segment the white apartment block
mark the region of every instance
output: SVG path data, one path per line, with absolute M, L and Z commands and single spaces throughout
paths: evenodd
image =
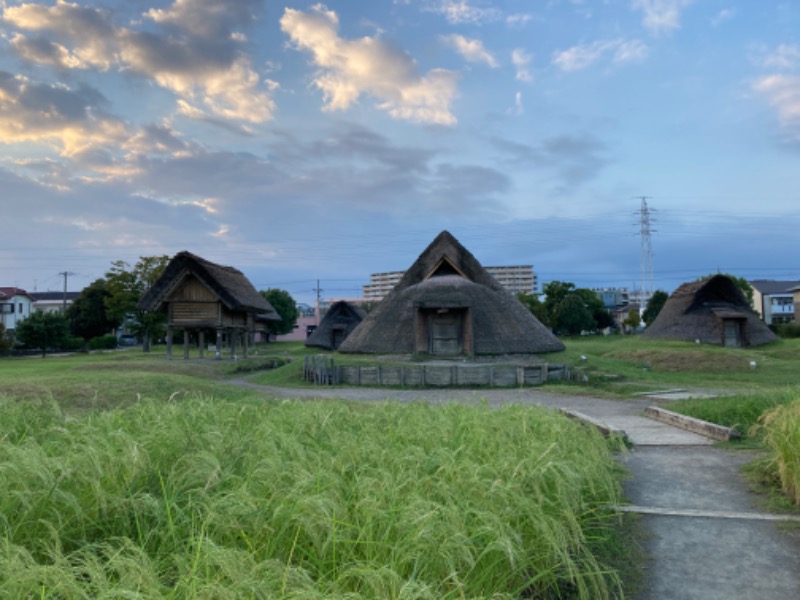
M 484 267 L 502 286 L 515 294 L 522 293 L 533 294 L 538 291 L 538 278 L 531 265 L 508 266 Z M 380 300 L 390 292 L 397 284 L 405 273 L 404 271 L 394 271 L 371 274 L 370 283 L 363 286 L 363 298 L 370 300 Z

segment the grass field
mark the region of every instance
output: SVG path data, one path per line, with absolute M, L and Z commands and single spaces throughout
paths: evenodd
M 225 378 L 269 364 L 268 355 L 241 362 L 186 362 L 127 352 L 0 361 L 0 575 L 0 597 L 85 598 L 105 597 L 422 598 L 621 598 L 620 578 L 610 560 L 625 555 L 617 540 L 619 518 L 603 507 L 619 501 L 619 472 L 606 441 L 579 425 L 537 407 L 442 406 L 263 400 L 224 383 Z

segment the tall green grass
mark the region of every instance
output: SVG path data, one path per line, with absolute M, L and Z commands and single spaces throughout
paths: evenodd
M 93 598 L 102 597 L 241 598 L 607 598 L 621 595 L 619 577 L 598 558 L 616 517 L 603 507 L 619 502 L 618 469 L 603 438 L 566 419 L 537 407 L 442 406 L 324 402 L 239 403 L 176 396 L 166 403 L 143 401 L 127 408 L 68 417 L 49 398 L 22 401 L 0 396 L 0 597 Z
M 755 429 L 761 436 L 770 453 L 766 466 L 766 470 L 774 475 L 778 480 L 783 491 L 796 505 L 800 505 L 800 397 L 796 397 L 793 402 L 783 405 L 776 406 L 762 415 Z
M 667 406 L 669 410 L 721 425 L 735 428 L 744 434 L 756 433 L 755 427 L 764 413 L 781 406 L 789 404 L 800 395 L 800 387 L 794 387 L 767 393 L 742 394 L 709 398 L 688 399 L 670 402 Z

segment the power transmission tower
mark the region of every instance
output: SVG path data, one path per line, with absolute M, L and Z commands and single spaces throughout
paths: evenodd
M 641 206 L 638 212 L 640 219 L 639 223 L 640 227 L 641 248 L 640 257 L 640 311 L 643 311 L 653 292 L 652 245 L 651 234 L 656 230 L 652 229 L 652 224 L 655 220 L 652 214 L 655 210 L 649 208 L 647 202 L 648 196 L 641 196 Z

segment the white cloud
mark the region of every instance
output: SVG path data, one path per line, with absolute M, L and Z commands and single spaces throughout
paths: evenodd
M 732 8 L 727 8 L 719 11 L 711 20 L 712 25 L 716 28 L 725 22 L 732 19 L 736 16 L 736 9 Z
M 631 6 L 635 9 L 643 12 L 642 25 L 655 35 L 671 31 L 680 27 L 681 11 L 695 0 L 632 0 Z
M 451 111 L 451 105 L 456 95 L 457 74 L 443 69 L 433 69 L 422 75 L 413 59 L 407 54 L 376 38 L 364 37 L 357 40 L 349 40 L 338 37 L 338 15 L 318 4 L 309 13 L 287 8 L 280 22 L 282 30 L 288 35 L 296 48 L 310 52 L 319 71 L 315 76 L 314 83 L 324 94 L 327 110 L 346 110 L 363 94 L 369 94 L 378 100 L 377 106 L 395 118 L 417 122 L 447 125 L 454 125 L 457 121 Z
M 526 53 L 524 49 L 520 48 L 517 48 L 512 51 L 511 59 L 516 71 L 516 80 L 531 84 L 533 77 L 528 67 L 534 57 Z
M 621 64 L 635 62 L 642 62 L 647 56 L 647 46 L 639 40 L 617 40 L 601 40 L 588 44 L 578 45 L 563 51 L 556 51 L 553 56 L 553 63 L 562 70 L 567 72 L 585 69 L 597 62 L 609 53 L 613 54 L 612 61 Z
M 770 75 L 759 78 L 752 86 L 754 90 L 766 96 L 768 102 L 777 112 L 779 120 L 782 126 L 792 131 L 800 139 L 800 76 L 778 75 Z
M 125 140 L 128 134 L 126 125 L 121 121 L 105 113 L 102 109 L 105 99 L 96 91 L 87 87 L 72 88 L 62 85 L 50 85 L 34 82 L 24 77 L 0 71 L 0 143 L 41 142 L 51 145 L 63 156 L 73 157 L 99 146 L 113 146 Z
M 529 23 L 533 19 L 532 15 L 525 13 L 519 13 L 506 16 L 505 21 L 507 26 L 514 28 L 519 28 L 523 27 Z
M 789 44 L 781 44 L 776 48 L 774 52 L 769 52 L 763 47 L 759 48 L 757 54 L 759 55 L 753 60 L 762 67 L 769 69 L 790 70 L 800 67 L 800 46 Z
M 445 44 L 454 49 L 469 62 L 486 64 L 490 67 L 497 68 L 498 64 L 495 58 L 485 47 L 482 41 L 478 39 L 470 39 L 458 34 L 452 34 L 440 37 Z
M 469 0 L 435 0 L 427 10 L 435 13 L 444 15 L 447 21 L 453 24 L 477 24 L 499 20 L 502 16 L 500 10 L 493 8 L 483 8 L 470 5 Z
M 60 0 L 53 6 L 41 6 L 29 3 L 3 9 L 3 20 L 19 30 L 58 37 L 64 44 L 42 38 L 31 40 L 18 31 L 13 35 L 11 47 L 27 61 L 64 69 L 129 70 L 150 78 L 201 113 L 208 112 L 217 117 L 256 123 L 270 119 L 274 111 L 274 101 L 262 88 L 259 76 L 252 67 L 249 59 L 240 49 L 241 34 L 230 28 L 246 25 L 252 18 L 252 9 L 262 4 L 262 0 L 176 0 L 168 9 L 152 9 L 144 15 L 157 25 L 168 27 L 169 31 L 163 34 L 114 26 L 110 12 L 98 8 L 84 7 Z

